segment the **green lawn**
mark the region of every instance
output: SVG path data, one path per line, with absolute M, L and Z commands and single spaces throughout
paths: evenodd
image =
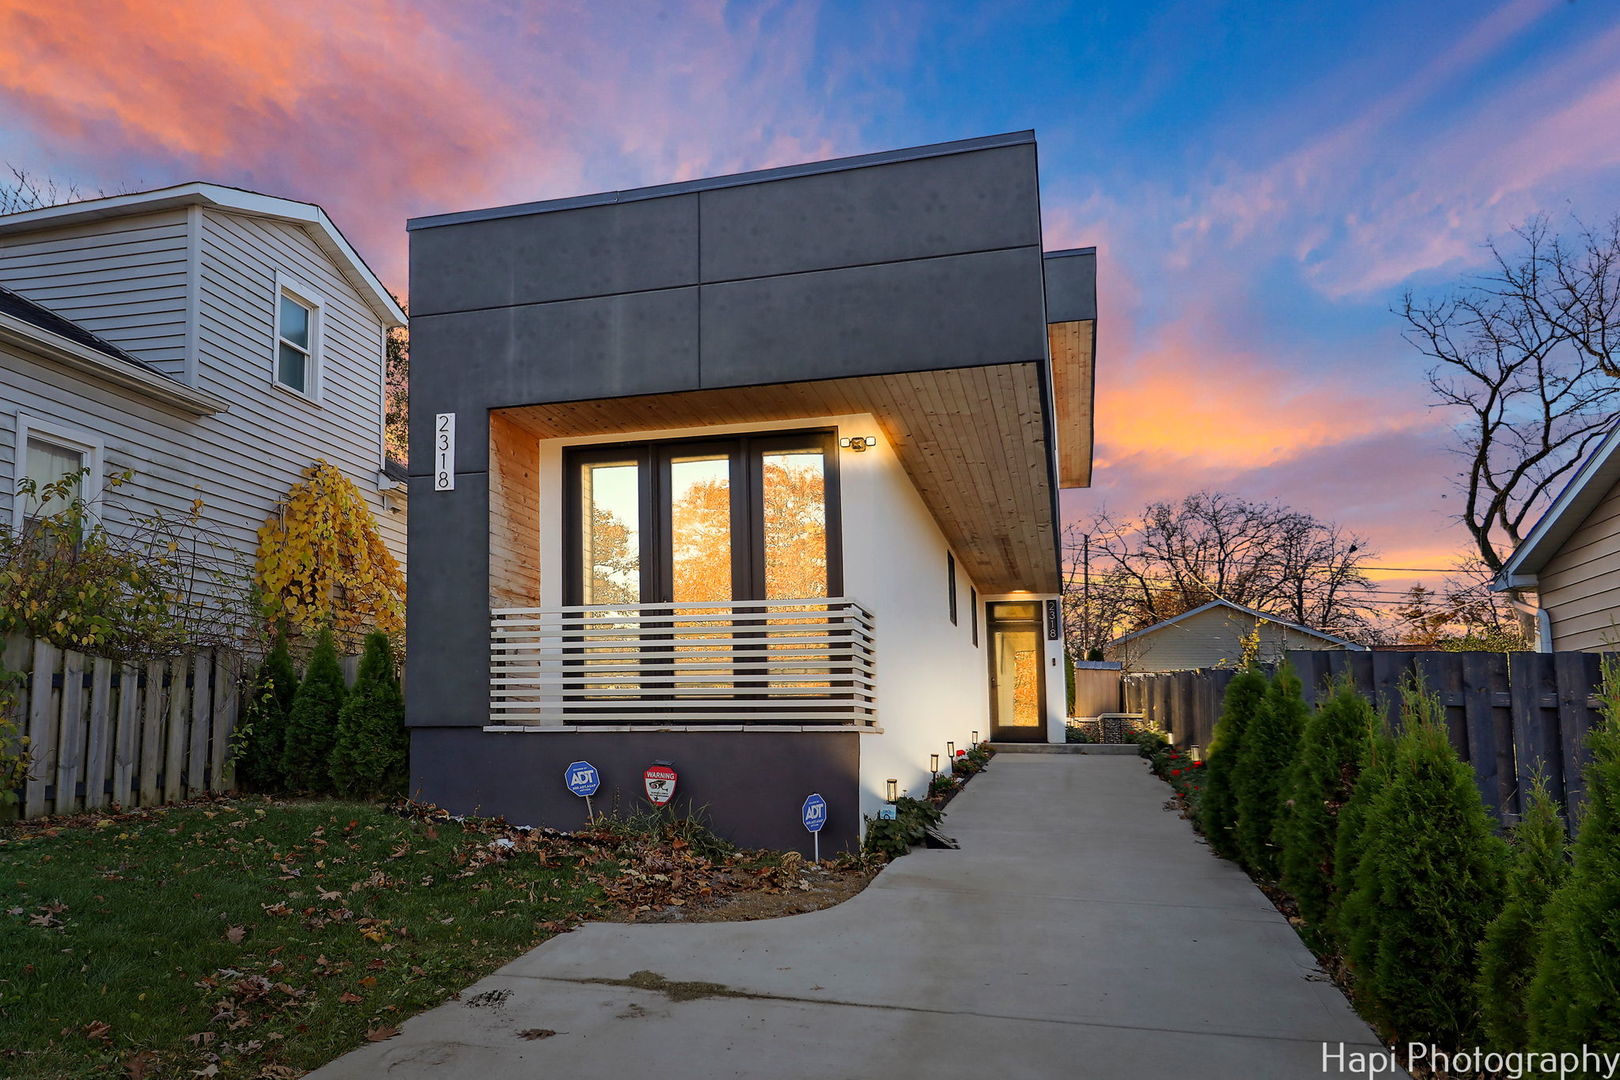
M 294 1077 L 372 1038 L 386 1038 L 405 1017 L 436 1004 L 602 904 L 600 861 L 584 866 L 576 848 L 493 839 L 493 833 L 447 821 L 408 820 L 371 805 L 244 798 L 44 828 L 0 827 L 0 1075 L 11 1077 Z

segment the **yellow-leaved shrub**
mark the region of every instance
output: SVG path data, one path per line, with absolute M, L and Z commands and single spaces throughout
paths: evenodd
M 356 648 L 368 632 L 376 629 L 392 635 L 403 631 L 405 583 L 402 570 L 385 545 L 360 492 L 342 472 L 321 458 L 303 471 L 303 480 L 292 488 L 279 508 L 260 528 L 255 580 L 273 630 L 294 637 L 310 639 L 323 627 L 329 627 L 341 645 Z

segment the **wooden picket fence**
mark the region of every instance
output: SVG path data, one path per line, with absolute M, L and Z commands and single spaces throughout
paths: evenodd
M 1523 793 L 1539 768 L 1572 822 L 1581 804 L 1586 733 L 1597 723 L 1601 656 L 1593 653 L 1497 653 L 1289 651 L 1287 657 L 1304 684 L 1307 700 L 1314 703 L 1329 680 L 1348 674 L 1358 691 L 1377 705 L 1391 730 L 1399 723 L 1401 678 L 1409 671 L 1419 672 L 1444 705 L 1452 744 L 1474 771 L 1476 783 L 1487 805 L 1505 822 L 1517 821 Z M 1226 686 L 1234 674 L 1229 668 L 1125 676 L 1123 683 L 1124 709 L 1169 732 L 1178 745 L 1208 747 Z
M 236 654 L 213 650 L 133 666 L 57 648 L 45 642 L 13 639 L 5 644 L 6 668 L 28 673 L 20 688 L 19 727 L 29 738 L 32 766 L 22 791 L 21 816 L 28 818 L 118 806 L 149 806 L 231 788 L 230 738 L 237 722 L 241 664 Z

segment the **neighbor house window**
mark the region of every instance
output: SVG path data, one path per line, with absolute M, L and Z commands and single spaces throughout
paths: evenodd
M 13 527 L 21 528 L 31 521 L 60 512 L 77 499 L 92 500 L 99 494 L 101 443 L 95 436 L 20 415 L 17 421 L 17 439 L 22 451 L 13 489 Z M 33 494 L 22 494 L 19 483 L 25 479 L 32 481 Z
M 954 625 L 958 625 L 958 606 L 956 572 L 956 562 L 954 554 L 947 552 L 948 601 L 950 622 Z
M 311 291 L 282 282 L 278 277 L 273 378 L 277 384 L 312 398 L 318 397 L 320 352 L 321 304 Z

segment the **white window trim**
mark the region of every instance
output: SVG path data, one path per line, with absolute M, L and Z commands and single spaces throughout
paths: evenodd
M 12 526 L 15 531 L 22 528 L 26 501 L 18 492 L 18 484 L 26 474 L 28 441 L 33 437 L 82 453 L 88 471 L 83 483 L 83 498 L 87 504 L 95 501 L 102 494 L 103 478 L 104 439 L 94 434 L 66 427 L 19 412 L 16 416 L 14 458 L 10 490 L 12 501 Z
M 275 286 L 272 315 L 272 333 L 269 354 L 269 376 L 272 385 L 282 391 L 316 405 L 321 405 L 324 369 L 324 317 L 325 299 L 318 291 L 278 269 L 274 276 Z M 303 391 L 281 382 L 279 378 L 280 324 L 281 302 L 283 294 L 311 309 L 309 362 L 310 366 L 308 384 Z

